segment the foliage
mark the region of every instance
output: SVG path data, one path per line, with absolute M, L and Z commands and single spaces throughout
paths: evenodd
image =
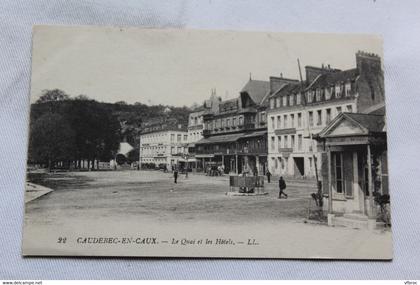
M 71 159 L 74 151 L 74 144 L 75 134 L 68 121 L 66 121 L 64 117 L 58 114 L 52 113 L 45 113 L 32 123 L 30 127 L 29 152 L 29 160 L 45 164 L 50 168 L 53 162 L 67 160 Z
M 148 120 L 170 117 L 177 120 L 181 124 L 187 124 L 190 109 L 186 107 L 176 107 L 161 105 L 149 106 L 140 102 L 129 104 L 123 101 L 112 103 L 97 102 L 86 95 L 79 95 L 73 99 L 62 90 L 56 89 L 52 90 L 45 90 L 42 95 L 31 107 L 31 119 L 29 155 L 31 162 L 40 163 L 45 163 L 63 160 L 95 160 L 106 161 L 115 157 L 120 141 L 127 141 L 136 149 L 138 145 L 138 134 L 143 122 Z M 131 152 L 128 159 L 133 162 L 138 160 L 138 152 Z M 164 111 L 170 108 L 170 114 Z
M 35 102 L 40 103 L 52 102 L 68 100 L 70 97 L 63 91 L 59 89 L 55 89 L 51 90 L 43 90 L 43 92 L 39 99 Z

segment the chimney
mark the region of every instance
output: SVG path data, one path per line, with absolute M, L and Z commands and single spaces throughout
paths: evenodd
M 356 65 L 358 69 L 360 74 L 365 73 L 363 74 L 374 73 L 378 74 L 381 70 L 381 58 L 377 55 L 373 53 L 369 53 L 362 51 L 358 51 L 356 54 Z
M 339 69 L 331 69 L 329 65 L 328 66 L 326 69 L 324 65 L 321 66 L 323 67 L 305 66 L 306 79 L 307 83 L 310 83 L 318 77 L 319 75 L 329 73 L 340 71 Z
M 279 77 L 270 76 L 269 78 L 270 86 L 270 91 L 271 93 L 276 91 L 286 84 L 291 83 L 298 83 L 299 81 L 295 79 L 292 79 L 284 78 L 282 72 Z

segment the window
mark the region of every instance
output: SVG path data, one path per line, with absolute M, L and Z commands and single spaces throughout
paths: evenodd
M 236 117 L 233 117 L 232 120 L 232 125 L 235 126 L 236 126 Z
M 329 108 L 327 109 L 326 110 L 326 124 L 330 123 L 331 119 L 331 109 Z
M 296 96 L 296 103 L 297 105 L 301 104 L 301 93 L 298 93 Z
M 187 141 L 188 137 L 188 135 L 184 135 L 184 141 Z
M 243 118 L 241 115 L 239 118 L 239 125 L 243 125 Z
M 313 126 L 313 113 L 314 112 L 310 111 L 308 113 L 308 122 L 309 126 Z
M 221 126 L 223 129 L 226 125 L 226 120 L 224 117 L 221 121 Z
M 276 100 L 276 106 L 277 108 L 281 107 L 281 101 L 280 97 L 277 97 Z
M 298 113 L 297 117 L 298 119 L 297 118 L 298 122 L 298 126 L 299 128 L 302 127 L 302 113 Z
M 350 96 L 351 88 L 351 83 L 349 82 L 345 84 L 345 95 L 346 97 Z
M 295 126 L 294 122 L 295 118 L 294 114 L 291 114 L 290 117 L 291 122 L 289 123 L 291 123 L 291 127 L 294 128 Z
M 341 86 L 340 84 L 336 84 L 335 88 L 335 92 L 336 98 L 340 98 L 341 96 Z
M 275 150 L 275 136 L 272 136 L 271 139 L 271 150 Z
M 291 135 L 291 148 L 294 149 L 295 147 L 295 135 Z
M 341 113 L 342 112 L 342 108 L 341 107 L 337 107 L 336 109 L 337 113 L 337 115 Z
M 333 159 L 335 167 L 336 185 L 336 192 L 339 193 L 343 193 L 344 188 L 343 173 L 343 166 L 342 153 L 336 152 L 334 153 L 333 154 Z
M 171 147 L 171 154 L 175 154 L 175 147 Z
M 281 105 L 286 106 L 287 106 L 287 96 L 283 96 L 283 104 Z
M 267 113 L 263 112 L 261 114 L 261 120 L 262 122 L 266 122 L 266 114 Z
M 322 110 L 317 110 L 317 125 L 322 125 Z
M 288 137 L 286 134 L 284 137 L 284 148 L 288 148 Z
M 321 101 L 321 91 L 318 87 L 318 89 L 316 89 L 316 101 L 319 101 L 317 102 Z
M 311 90 L 307 92 L 307 99 L 308 103 L 311 103 L 313 100 L 313 91 Z
M 325 92 L 325 100 L 330 100 L 331 98 L 331 89 L 330 89 L 327 87 L 324 92 Z
M 302 136 L 300 133 L 298 136 L 298 150 L 301 151 L 302 151 Z
M 177 137 L 177 142 L 181 142 L 181 134 L 178 134 Z
M 281 127 L 281 117 L 279 114 L 277 117 L 277 128 L 280 129 Z
M 351 112 L 350 113 L 354 110 L 352 110 L 352 105 L 348 105 L 346 106 L 347 112 Z
M 274 158 L 275 165 L 275 169 L 278 169 L 278 160 Z
M 226 122 L 226 126 L 229 127 L 230 127 L 230 119 L 227 119 Z
M 289 96 L 289 106 L 293 106 L 294 104 L 294 95 L 293 94 Z
M 278 151 L 279 153 L 281 149 L 281 145 L 282 139 L 281 141 L 281 136 L 276 137 L 278 138 L 278 142 L 277 147 L 278 145 Z
M 274 109 L 275 107 L 275 100 L 276 99 L 272 98 L 270 100 L 270 109 Z
M 284 128 L 288 128 L 287 115 L 285 115 L 284 114 L 283 119 Z
M 171 142 L 174 142 L 175 138 L 175 134 L 171 134 Z

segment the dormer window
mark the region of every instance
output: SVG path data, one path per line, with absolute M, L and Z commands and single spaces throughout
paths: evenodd
M 307 99 L 308 103 L 312 103 L 313 101 L 313 91 L 311 90 L 307 92 Z
M 348 97 L 350 96 L 351 88 L 351 83 L 349 82 L 348 81 L 345 85 L 345 96 Z
M 286 106 L 287 106 L 287 96 L 283 96 L 283 104 L 281 105 Z
M 318 87 L 316 90 L 316 100 L 317 102 L 321 101 L 321 91 Z
M 341 86 L 340 84 L 336 84 L 335 87 L 335 94 L 336 98 L 340 98 L 341 96 Z
M 277 97 L 276 100 L 276 106 L 277 108 L 281 107 L 281 101 L 280 97 Z
M 299 105 L 301 104 L 301 93 L 298 93 L 296 96 L 296 104 Z
M 331 89 L 327 87 L 326 86 L 324 93 L 325 91 L 325 100 L 330 100 L 331 96 Z
M 274 109 L 275 107 L 275 100 L 276 99 L 272 98 L 270 100 L 270 109 Z
M 293 94 L 289 96 L 289 105 L 292 106 L 294 105 L 294 95 Z

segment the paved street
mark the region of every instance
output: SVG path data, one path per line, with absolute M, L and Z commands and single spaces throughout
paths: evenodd
M 125 171 L 107 172 L 79 172 L 36 175 L 30 178 L 32 182 L 54 189 L 54 191 L 27 203 L 26 208 L 24 236 L 24 250 L 28 254 L 56 255 L 62 253 L 69 255 L 75 254 L 131 256 L 135 255 L 166 256 L 237 256 L 250 257 L 255 256 L 299 258 L 304 257 L 372 259 L 392 257 L 392 240 L 390 231 L 369 231 L 304 223 L 308 203 L 309 195 L 313 190 L 297 185 L 289 185 L 287 189 L 289 199 L 277 199 L 277 183 L 272 183 L 265 188 L 269 195 L 261 196 L 227 196 L 228 186 L 228 177 L 210 177 L 199 175 L 180 176 L 178 184 L 174 184 L 172 174 L 155 171 Z M 77 238 L 85 236 L 121 236 L 158 235 L 162 239 L 180 238 L 233 238 L 237 241 L 245 241 L 252 239 L 265 246 L 238 252 L 234 247 L 215 247 L 209 250 L 204 247 L 193 247 L 173 246 L 161 247 L 159 252 L 154 251 L 153 247 L 117 247 L 93 246 L 85 247 L 75 244 Z M 64 245 L 56 241 L 59 236 L 65 236 L 71 243 Z M 42 239 L 31 238 L 43 235 Z
M 277 180 L 265 185 L 265 189 L 270 195 L 249 197 L 239 196 L 230 197 L 225 195 L 228 190 L 228 176 L 218 177 L 210 177 L 200 174 L 180 175 L 177 185 L 173 183 L 172 174 L 158 171 L 113 171 L 111 172 L 79 172 L 36 175 L 32 178 L 33 182 L 49 187 L 56 191 L 27 204 L 27 219 L 35 223 L 56 222 L 72 217 L 95 218 L 111 215 L 115 218 L 119 216 L 126 218 L 129 216 L 141 218 L 151 218 L 166 221 L 207 221 L 240 224 L 248 222 L 275 221 L 282 221 L 286 220 L 301 221 L 306 215 L 309 196 L 313 190 L 290 185 L 286 192 L 290 194 L 288 199 L 277 199 L 278 193 Z

